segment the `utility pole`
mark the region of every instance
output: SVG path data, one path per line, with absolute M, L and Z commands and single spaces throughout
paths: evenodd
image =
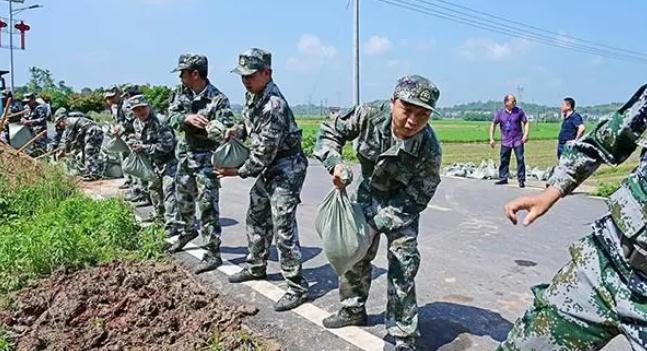
M 13 42 L 13 29 L 14 25 L 13 16 L 13 0 L 9 0 L 9 29 L 10 63 L 10 83 L 12 94 L 14 91 L 14 63 Z
M 354 40 L 353 38 L 354 46 L 354 52 L 353 57 L 354 61 L 353 66 L 353 105 L 359 105 L 360 101 L 360 51 L 359 20 L 359 0 L 353 0 L 354 5 L 353 14 L 354 19 L 353 23 Z

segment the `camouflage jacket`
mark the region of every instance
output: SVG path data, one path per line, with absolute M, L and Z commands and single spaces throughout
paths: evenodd
M 194 152 L 206 152 L 215 150 L 219 145 L 218 141 L 209 138 L 206 129 L 201 129 L 185 123 L 186 116 L 190 114 L 200 114 L 210 121 L 217 120 L 227 127 L 233 126 L 234 120 L 234 116 L 230 108 L 230 104 L 228 98 L 221 92 L 207 81 L 207 85 L 203 91 L 196 95 L 191 89 L 184 87 L 180 87 L 175 93 L 171 101 L 169 108 L 168 124 L 181 136 L 178 147 L 183 150 Z
M 118 104 L 111 106 L 111 112 L 117 124 L 125 131 L 122 133 L 126 136 L 132 135 L 135 131 L 134 130 L 134 123 L 135 119 L 134 114 L 130 110 L 126 101 L 123 100 Z
M 261 95 L 246 94 L 246 103 L 242 115 L 242 119 L 236 126 L 236 137 L 243 140 L 249 137 L 251 141 L 251 147 L 249 159 L 239 170 L 239 176 L 245 178 L 250 176 L 255 177 L 261 174 L 265 169 L 270 167 L 279 157 L 295 155 L 301 152 L 301 145 L 302 133 L 296 123 L 292 112 L 286 100 L 281 93 L 277 85 L 270 81 Z
M 421 211 L 426 209 L 440 182 L 441 148 L 438 140 L 432 128 L 428 126 L 414 136 L 406 140 L 399 140 L 394 137 L 392 131 L 392 117 L 390 104 L 386 102 L 376 106 L 361 105 L 332 121 L 324 122 L 321 126 L 315 149 L 315 155 L 332 175 L 335 166 L 342 162 L 342 148 L 346 142 L 357 139 L 356 151 L 361 167 L 362 178 L 357 193 L 357 201 L 362 204 L 368 220 L 381 232 L 395 230 L 415 223 Z M 374 199 L 379 204 L 376 208 L 373 204 Z
M 626 161 L 638 146 L 647 147 L 647 85 L 645 85 L 611 118 L 600 122 L 591 132 L 566 149 L 549 182 L 564 194 L 568 194 L 595 172 L 600 165 L 605 164 L 616 166 Z M 612 218 L 614 222 L 628 238 L 634 238 L 642 247 L 647 247 L 647 234 L 644 229 L 647 222 L 647 162 L 644 152 L 640 164 L 623 182 L 620 188 L 613 194 L 607 200 Z
M 68 117 L 65 121 L 66 125 L 64 134 L 63 136 L 64 150 L 68 153 L 74 150 L 81 150 L 85 147 L 86 137 L 90 137 L 99 134 L 103 133 L 100 127 L 92 120 L 88 118 L 78 116 L 80 117 Z M 99 148 L 101 145 L 97 145 Z
M 38 104 L 33 108 L 25 118 L 33 123 L 30 126 L 34 133 L 37 134 L 47 129 L 47 125 L 48 113 L 46 106 L 41 104 Z
M 173 130 L 167 125 L 160 122 L 160 119 L 165 117 L 155 114 L 151 108 L 150 116 L 145 122 L 138 119 L 134 122 L 135 134 L 135 139 L 143 146 L 142 153 L 148 156 L 156 166 L 161 167 L 170 162 L 175 162 L 175 148 L 176 140 Z
M 54 128 L 54 136 L 52 140 L 51 146 L 51 150 L 53 150 L 57 148 L 63 140 L 65 129 L 66 128 L 62 128 L 57 124 Z M 91 119 L 81 112 L 75 111 L 68 113 L 68 117 L 82 117 Z

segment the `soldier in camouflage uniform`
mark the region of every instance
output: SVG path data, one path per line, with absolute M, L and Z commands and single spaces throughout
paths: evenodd
M 177 234 L 175 191 L 175 178 L 177 167 L 177 161 L 175 157 L 175 148 L 176 140 L 172 129 L 166 124 L 159 122 L 164 116 L 158 116 L 149 105 L 148 101 L 144 95 L 137 95 L 128 99 L 129 107 L 137 118 L 134 123 L 135 141 L 131 146 L 133 152 L 140 153 L 149 157 L 153 164 L 158 178 L 150 182 L 148 186 L 150 192 L 154 210 L 153 217 L 163 219 L 167 235 L 172 236 Z
M 2 139 L 8 144 L 10 144 L 10 128 L 9 124 L 12 123 L 19 122 L 22 116 L 19 112 L 23 111 L 22 105 L 19 101 L 13 100 L 13 93 L 7 89 L 2 92 L 3 99 L 2 100 L 4 109 L 7 99 L 12 99 L 9 109 L 8 114 L 13 116 L 9 117 L 4 126 L 2 132 Z
M 375 257 L 378 250 L 380 232 L 386 235 L 388 242 L 388 291 L 385 321 L 388 333 L 396 339 L 396 350 L 414 350 L 418 331 L 418 310 L 415 288 L 415 279 L 420 263 L 420 257 L 417 247 L 420 212 L 426 209 L 440 182 L 441 150 L 438 140 L 428 122 L 439 95 L 437 87 L 423 77 L 415 75 L 402 77 L 398 82 L 392 100 L 375 106 L 360 105 L 334 120 L 322 124 L 315 148 L 315 155 L 333 176 L 333 183 L 338 188 L 344 188 L 343 175 L 347 171 L 342 162 L 341 152 L 345 143 L 357 139 L 356 153 L 361 165 L 361 181 L 357 190 L 356 197 L 375 236 L 366 256 L 351 269 L 340 277 L 340 296 L 343 308 L 337 313 L 323 320 L 323 325 L 328 328 L 337 328 L 353 325 L 365 325 L 367 321 L 365 306 L 371 282 L 371 262 Z
M 90 181 L 100 179 L 102 174 L 102 166 L 100 156 L 100 152 L 103 139 L 103 132 L 99 126 L 89 118 L 78 116 L 70 117 L 64 108 L 60 108 L 56 111 L 55 118 L 55 124 L 60 128 L 64 128 L 64 132 L 63 141 L 64 145 L 59 157 L 78 152 L 82 154 L 82 160 L 84 167 L 82 179 L 86 181 Z
M 538 195 L 516 199 L 506 205 L 506 215 L 516 225 L 518 211 L 528 211 L 523 224 L 528 225 L 544 214 L 562 197 L 570 193 L 603 164 L 616 166 L 627 160 L 638 146 L 644 148 L 639 165 L 623 182 L 620 188 L 607 199 L 610 212 L 595 222 L 591 234 L 576 242 L 570 247 L 571 261 L 557 273 L 549 285 L 541 285 L 534 288 L 535 300 L 524 316 L 516 322 L 506 341 L 500 346 L 499 350 L 599 350 L 618 334 L 624 334 L 634 350 L 645 350 L 647 346 L 647 217 L 647 158 L 644 151 L 647 146 L 647 85 L 645 85 L 610 119 L 602 121 L 588 135 L 567 147 L 549 181 L 550 187 Z
M 207 253 L 194 272 L 199 273 L 216 269 L 222 262 L 220 255 L 221 229 L 219 218 L 219 181 L 213 170 L 211 159 L 213 153 L 224 136 L 220 134 L 208 135 L 206 129 L 212 123 L 217 123 L 227 127 L 233 126 L 233 114 L 227 97 L 208 81 L 208 62 L 205 56 L 194 54 L 184 54 L 179 57 L 178 67 L 171 72 L 179 72 L 183 86 L 181 90 L 176 92 L 169 107 L 169 123 L 179 136 L 176 151 L 178 162 L 178 169 L 176 175 L 176 199 L 180 220 L 180 234 L 177 241 L 170 247 L 169 252 L 178 252 L 198 235 L 195 226 L 195 216 L 199 218 L 201 226 L 199 232 L 208 242 L 205 246 Z
M 53 151 L 59 148 L 59 147 L 63 141 L 64 134 L 65 128 L 64 124 L 60 124 L 54 123 L 54 136 L 50 145 L 49 148 L 50 151 Z M 54 116 L 55 122 L 58 115 L 59 118 L 62 115 L 66 117 L 81 117 L 90 118 L 86 115 L 81 112 L 77 111 L 73 111 L 69 112 L 64 108 L 59 108 Z
M 266 269 L 270 245 L 275 237 L 279 254 L 282 273 L 288 284 L 288 292 L 273 306 L 278 312 L 295 308 L 307 300 L 308 285 L 302 275 L 301 253 L 296 216 L 296 209 L 300 201 L 300 193 L 305 179 L 308 162 L 302 150 L 301 144 L 302 134 L 294 119 L 292 112 L 287 102 L 272 79 L 271 54 L 259 49 L 250 49 L 239 55 L 239 66 L 232 71 L 242 76 L 242 82 L 247 90 L 245 106 L 242 115 L 242 121 L 227 132 L 226 138 L 251 139 L 251 150 L 249 159 L 238 169 L 225 169 L 217 170 L 220 176 L 258 177 L 250 192 L 250 203 L 247 215 L 247 232 L 249 253 L 247 257 L 247 267 L 239 273 L 230 277 L 229 281 L 234 283 L 266 278 Z
M 42 132 L 47 130 L 47 110 L 46 106 L 38 103 L 33 93 L 29 93 L 24 96 L 23 102 L 30 110 L 29 114 L 22 118 L 20 123 L 23 125 L 28 127 L 34 136 Z M 45 134 L 36 140 L 30 147 L 29 156 L 36 157 L 46 152 L 49 140 L 47 134 Z

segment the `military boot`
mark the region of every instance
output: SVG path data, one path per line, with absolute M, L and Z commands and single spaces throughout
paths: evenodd
M 335 314 L 328 317 L 323 320 L 324 327 L 331 329 L 335 329 L 350 326 L 365 326 L 367 323 L 367 316 L 365 308 L 350 309 L 352 308 L 342 308 Z
M 194 274 L 199 274 L 210 271 L 216 270 L 223 263 L 221 258 L 210 253 L 206 253 L 203 258 L 201 262 L 194 270 Z
M 261 274 L 254 274 L 247 268 L 245 268 L 239 272 L 228 277 L 228 281 L 231 283 L 240 283 L 253 280 L 262 280 L 267 278 L 266 271 Z
M 197 232 L 193 232 L 189 234 L 184 233 L 179 236 L 176 242 L 172 244 L 168 250 L 169 253 L 176 253 L 182 251 L 185 246 L 199 235 L 198 234 Z
M 308 297 L 307 293 L 297 293 L 288 291 L 276 302 L 274 306 L 274 310 L 278 312 L 287 311 L 297 307 L 302 304 L 306 302 Z
M 141 193 L 134 191 L 129 191 L 125 193 L 124 199 L 125 201 L 130 202 L 137 202 L 143 199 L 143 197 Z
M 418 348 L 416 348 L 416 343 L 415 338 L 402 338 L 396 337 L 395 340 L 395 351 L 414 351 Z

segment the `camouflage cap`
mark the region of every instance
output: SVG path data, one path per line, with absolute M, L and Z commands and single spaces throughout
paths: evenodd
M 104 98 L 111 98 L 113 97 L 121 94 L 121 89 L 117 86 L 116 85 L 111 87 L 104 92 Z
M 31 92 L 30 92 L 23 95 L 23 102 L 27 102 L 35 98 L 35 94 Z
M 405 76 L 399 79 L 395 88 L 394 94 L 394 98 L 433 111 L 435 110 L 435 106 L 440 94 L 439 90 L 430 80 L 418 75 L 411 75 L 409 76 Z
M 271 68 L 271 53 L 257 48 L 253 48 L 247 50 L 239 55 L 238 66 L 230 72 L 245 76 L 250 75 L 262 69 Z
M 139 94 L 141 95 L 136 95 L 128 99 L 128 104 L 130 109 L 132 110 L 136 108 L 136 107 L 149 106 L 149 104 L 148 100 L 146 96 Z
M 68 112 L 66 108 L 60 107 L 62 108 L 57 109 L 54 115 L 54 123 L 57 124 L 63 119 L 67 117 L 68 116 Z
M 10 89 L 5 89 L 2 91 L 2 95 L 6 97 L 12 96 L 12 93 Z
M 133 96 L 142 94 L 141 91 L 140 87 L 138 85 L 134 84 L 127 83 L 122 86 L 122 90 L 123 92 L 121 95 L 122 97 L 127 98 L 133 97 Z
M 172 73 L 177 72 L 184 70 L 189 70 L 208 71 L 208 60 L 206 56 L 192 53 L 186 53 L 188 54 L 183 54 L 179 56 L 178 62 L 178 66 L 170 72 Z

